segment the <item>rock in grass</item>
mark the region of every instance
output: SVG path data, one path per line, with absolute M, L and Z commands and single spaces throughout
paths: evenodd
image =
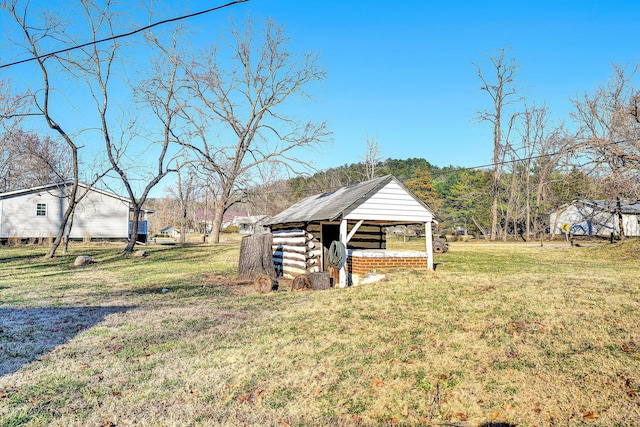
M 74 262 L 74 266 L 81 266 L 90 264 L 94 263 L 93 259 L 89 256 L 77 256 Z
M 143 258 L 148 256 L 147 252 L 143 250 L 137 250 L 139 251 L 135 251 L 133 254 L 134 257 Z

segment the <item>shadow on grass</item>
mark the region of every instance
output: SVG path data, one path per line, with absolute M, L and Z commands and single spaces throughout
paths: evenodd
M 83 331 L 103 321 L 107 315 L 125 312 L 136 307 L 120 306 L 90 306 L 86 307 L 59 307 L 29 308 L 0 308 L 0 377 L 15 372 L 25 365 L 39 359 L 48 352 L 70 340 Z
M 506 422 L 487 422 L 479 425 L 478 427 L 515 427 L 518 425 Z
M 164 300 L 174 300 L 177 298 L 211 298 L 231 295 L 235 291 L 244 289 L 249 284 L 244 282 L 230 280 L 222 280 L 216 283 L 208 281 L 209 282 L 179 284 L 169 283 L 138 287 L 132 286 L 127 289 L 114 291 L 112 290 L 107 290 L 100 292 L 95 292 L 83 293 L 82 296 L 88 298 L 98 298 L 103 300 L 142 297 L 153 297 L 155 294 L 157 301 Z M 68 298 L 74 295 L 67 294 Z

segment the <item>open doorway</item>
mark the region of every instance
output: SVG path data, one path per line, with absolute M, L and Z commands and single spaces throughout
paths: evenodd
M 336 240 L 340 240 L 340 224 L 322 224 L 321 232 L 321 236 L 323 248 L 323 254 L 322 259 L 323 267 L 323 271 L 329 271 L 328 251 L 330 246 L 332 242 Z

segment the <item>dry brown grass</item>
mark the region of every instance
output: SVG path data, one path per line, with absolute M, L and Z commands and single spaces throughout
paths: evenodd
M 234 280 L 237 245 L 150 248 L 148 259 L 128 258 L 107 247 L 73 247 L 69 258 L 46 264 L 36 257 L 38 248 L 0 248 L 0 293 L 0 425 L 164 425 L 483 425 L 499 422 L 521 425 L 637 425 L 640 419 L 640 334 L 637 324 L 640 302 L 636 252 L 639 242 L 604 247 L 572 248 L 568 246 L 482 245 L 455 242 L 448 253 L 438 256 L 436 272 L 396 271 L 384 282 L 341 290 L 256 294 L 251 284 Z M 77 269 L 69 265 L 78 254 L 89 254 L 99 262 Z

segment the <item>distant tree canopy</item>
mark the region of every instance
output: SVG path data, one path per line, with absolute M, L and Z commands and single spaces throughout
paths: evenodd
M 428 167 L 420 166 L 415 170 L 415 175 L 413 178 L 407 179 L 404 183 L 411 191 L 431 208 L 438 212 L 442 204 L 442 202 L 432 181 L 431 174 L 427 168 Z

